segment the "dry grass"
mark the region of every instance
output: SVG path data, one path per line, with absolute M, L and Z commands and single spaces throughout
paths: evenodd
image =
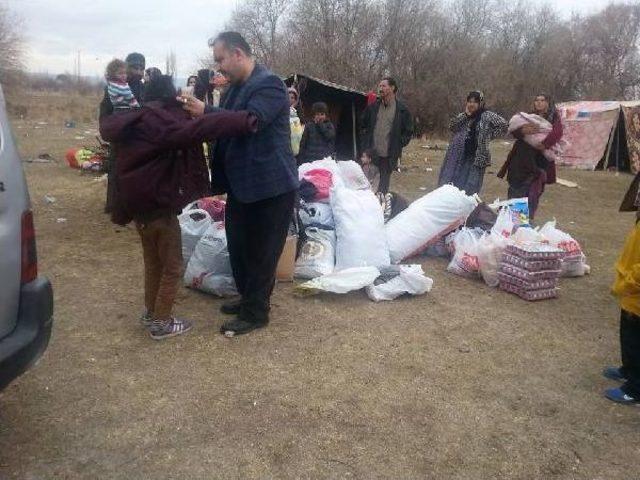
M 615 211 L 631 177 L 563 170 L 559 175 L 581 184 L 578 190 L 555 186 L 544 195 L 539 219 L 557 217 L 560 224 L 583 242 L 594 272 L 587 278 L 563 281 L 560 299 L 532 305 L 473 281 L 446 274 L 444 260 L 418 259 L 436 282 L 432 294 L 376 305 L 361 294 L 300 299 L 293 296 L 291 284 L 276 288 L 272 326 L 262 332 L 230 341 L 218 335 L 220 300 L 186 290 L 181 291 L 177 311 L 196 320 L 196 329 L 185 337 L 159 344 L 150 341 L 136 321 L 141 305 L 141 260 L 136 236 L 132 229 L 114 228 L 101 212 L 105 186 L 59 164 L 26 166 L 35 209 L 42 271 L 53 279 L 56 298 L 56 322 L 51 345 L 41 364 L 0 394 L 0 478 L 94 479 L 183 478 L 291 479 L 306 478 L 339 479 L 584 479 L 631 480 L 638 471 L 640 419 L 637 410 L 615 406 L 601 398 L 601 391 L 610 384 L 598 375 L 602 366 L 618 361 L 617 306 L 608 293 L 614 260 L 632 219 Z M 422 149 L 416 141 L 404 157 L 405 173 L 393 176 L 394 187 L 414 199 L 435 185 L 442 154 Z M 56 156 L 74 143 L 73 133 L 58 124 L 35 130 L 33 123 L 15 121 L 14 126 L 23 153 L 30 157 L 46 147 Z M 485 198 L 505 195 L 505 184 L 488 175 Z M 495 144 L 496 164 L 503 160 L 507 145 Z M 45 205 L 41 200 L 45 193 L 57 197 L 55 205 Z

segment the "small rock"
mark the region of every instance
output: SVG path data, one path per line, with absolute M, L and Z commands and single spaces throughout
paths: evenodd
M 46 204 L 52 204 L 56 202 L 56 198 L 52 196 L 49 195 L 45 195 L 43 199 Z
M 62 223 L 66 223 L 67 221 L 67 219 L 63 217 L 59 217 L 61 218 L 57 218 L 56 222 L 60 224 Z

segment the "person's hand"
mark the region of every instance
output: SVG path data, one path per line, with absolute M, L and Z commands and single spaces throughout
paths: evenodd
M 539 133 L 539 129 L 540 130 L 538 126 L 533 124 L 526 124 L 528 125 L 524 125 L 521 129 L 522 134 L 525 135 L 530 135 Z
M 199 117 L 203 115 L 205 110 L 205 103 L 192 96 L 180 96 L 176 98 L 179 102 L 183 103 L 183 109 L 190 113 L 194 117 Z

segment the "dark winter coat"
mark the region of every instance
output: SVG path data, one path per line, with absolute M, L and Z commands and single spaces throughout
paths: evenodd
M 141 108 L 104 117 L 100 122 L 100 134 L 106 140 L 116 144 L 117 159 L 116 163 L 118 199 L 120 219 L 117 223 L 126 223 L 132 219 L 147 221 L 168 213 L 178 213 L 189 203 L 208 194 L 209 188 L 208 173 L 202 147 L 202 142 L 223 136 L 227 137 L 245 135 L 256 130 L 256 118 L 247 112 L 225 112 L 193 119 L 177 104 L 165 107 L 159 102 L 151 102 Z
M 406 105 L 398 99 L 396 99 L 396 112 L 391 131 L 388 156 L 392 170 L 396 169 L 402 153 L 402 149 L 408 145 L 413 135 L 413 122 L 412 117 Z M 361 123 L 361 150 L 374 149 L 374 132 L 377 120 L 378 112 L 382 101 L 378 100 L 377 102 L 371 105 L 365 110 Z
M 212 164 L 212 187 L 214 193 L 231 192 L 240 203 L 251 203 L 275 197 L 298 189 L 298 175 L 296 163 L 291 146 L 290 133 L 290 106 L 287 90 L 282 80 L 262 65 L 256 64 L 250 78 L 241 85 L 231 85 L 221 101 L 221 108 L 207 107 L 206 112 L 247 110 L 257 117 L 257 133 L 241 137 L 222 139 L 216 143 Z
M 336 133 L 333 124 L 328 120 L 321 123 L 310 122 L 306 124 L 300 144 L 300 151 L 298 157 L 298 164 L 319 160 L 331 156 L 335 153 L 335 145 Z

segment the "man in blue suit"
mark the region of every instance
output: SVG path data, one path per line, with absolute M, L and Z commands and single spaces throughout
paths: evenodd
M 286 88 L 281 79 L 252 58 L 250 46 L 238 32 L 224 32 L 210 42 L 219 71 L 229 79 L 230 87 L 221 100 L 221 108 L 234 111 L 245 110 L 254 113 L 258 120 L 258 132 L 242 137 L 219 139 L 216 144 L 211 165 L 213 194 L 227 193 L 226 222 L 227 241 L 233 274 L 241 297 L 239 301 L 225 304 L 221 309 L 223 313 L 238 316 L 222 325 L 221 332 L 228 336 L 243 334 L 267 325 L 269 320 L 270 298 L 275 282 L 275 270 L 284 246 L 293 213 L 295 194 L 298 187 L 297 166 L 291 149 L 289 117 L 289 100 Z M 217 111 L 215 107 L 206 106 L 196 99 L 188 98 L 185 108 L 195 116 Z

